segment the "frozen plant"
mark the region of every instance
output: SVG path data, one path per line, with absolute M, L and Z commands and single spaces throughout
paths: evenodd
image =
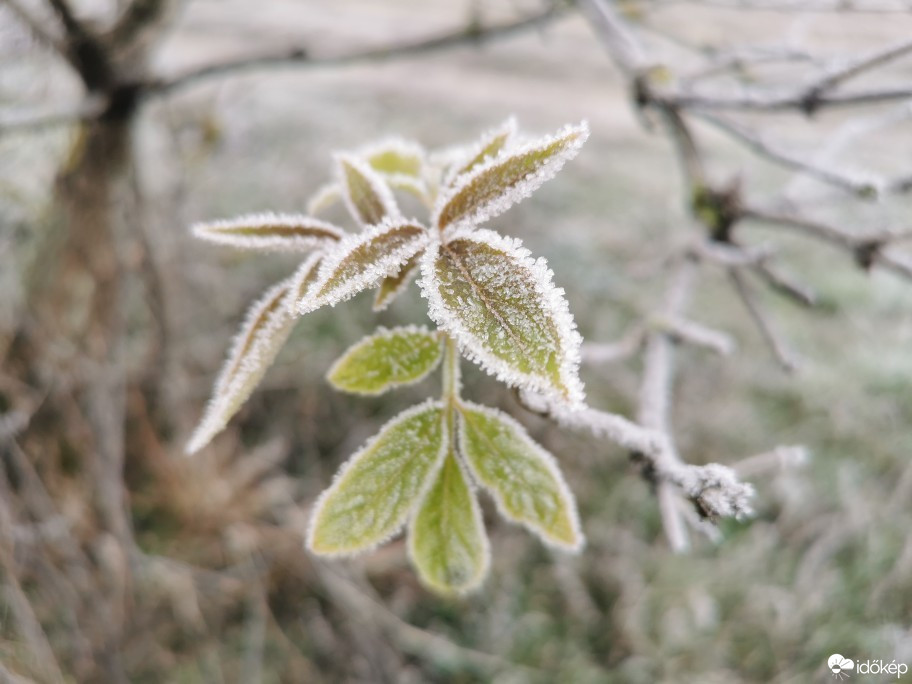
M 442 395 L 402 412 L 346 462 L 313 507 L 306 543 L 312 552 L 327 556 L 349 556 L 372 549 L 408 526 L 408 553 L 424 584 L 441 593 L 464 593 L 480 585 L 488 568 L 489 548 L 476 497 L 476 486 L 490 493 L 504 518 L 522 524 L 551 546 L 574 553 L 584 545 L 575 504 L 553 457 L 531 439 L 520 424 L 498 410 L 468 402 L 460 395 L 460 356 L 466 357 L 500 380 L 571 412 L 583 407 L 583 388 L 578 376 L 580 339 L 561 289 L 555 287 L 544 259 L 533 259 L 518 241 L 478 227 L 532 193 L 578 153 L 588 134 L 586 123 L 564 127 L 552 136 L 530 140 L 519 137 L 512 118 L 471 145 L 428 153 L 414 141 L 390 140 L 334 157 L 334 181 L 320 189 L 308 204 L 309 215 L 261 214 L 197 224 L 192 231 L 205 240 L 245 249 L 310 252 L 296 272 L 271 288 L 252 306 L 216 382 L 212 398 L 186 449 L 191 454 L 206 445 L 225 425 L 252 392 L 300 317 L 325 305 L 333 306 L 369 288 L 376 289 L 374 310 L 386 308 L 420 270 L 420 287 L 437 330 L 413 326 L 379 330 L 351 347 L 330 369 L 327 380 L 340 391 L 373 396 L 422 379 L 442 363 Z M 353 218 L 358 230 L 352 234 L 312 216 L 341 200 Z M 429 210 L 429 223 L 402 216 L 393 191 L 414 193 Z

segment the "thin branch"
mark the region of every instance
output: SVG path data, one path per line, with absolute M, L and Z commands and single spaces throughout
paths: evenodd
M 336 56 L 312 57 L 303 47 L 295 47 L 255 56 L 244 57 L 201 67 L 173 77 L 156 79 L 146 85 L 147 95 L 163 95 L 216 78 L 235 75 L 239 73 L 278 67 L 314 68 L 352 65 L 363 62 L 378 63 L 389 60 L 417 56 L 436 51 L 467 45 L 480 45 L 496 39 L 504 38 L 542 26 L 565 14 L 563 10 L 553 5 L 540 13 L 511 22 L 485 27 L 472 26 L 415 42 L 370 49 Z
M 699 347 L 704 348 L 724 356 L 731 355 L 735 350 L 736 344 L 733 338 L 727 333 L 714 329 L 692 320 L 676 315 L 658 317 L 654 322 L 657 329 L 667 334 L 675 340 Z
M 586 343 L 582 345 L 581 353 L 583 362 L 598 365 L 618 362 L 626 360 L 634 356 L 640 349 L 644 340 L 645 331 L 641 325 L 632 326 L 619 340 L 612 343 Z
M 774 357 L 786 372 L 793 372 L 798 368 L 798 363 L 794 355 L 776 331 L 756 300 L 755 296 L 743 274 L 739 269 L 731 268 L 729 274 L 735 290 L 771 351 Z
M 908 39 L 856 60 L 811 84 L 807 90 L 809 98 L 815 99 L 824 93 L 835 88 L 846 81 L 866 72 L 903 57 L 912 52 L 912 40 Z
M 828 184 L 848 191 L 862 198 L 873 198 L 879 196 L 881 188 L 885 185 L 881 179 L 863 179 L 836 172 L 830 167 L 819 166 L 806 160 L 807 155 L 793 154 L 770 144 L 754 132 L 733 121 L 705 112 L 695 111 L 694 115 L 742 143 L 758 155 L 786 168 L 794 170 Z
M 801 466 L 807 463 L 810 458 L 809 452 L 805 446 L 787 446 L 783 445 L 767 452 L 748 457 L 731 465 L 740 477 L 752 477 L 773 471 Z

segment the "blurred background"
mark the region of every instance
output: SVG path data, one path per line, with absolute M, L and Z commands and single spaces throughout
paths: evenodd
M 186 229 L 193 221 L 267 210 L 298 212 L 329 175 L 331 153 L 395 134 L 435 147 L 468 141 L 513 113 L 530 134 L 587 118 L 593 134 L 579 157 L 531 198 L 492 223 L 550 262 L 586 341 L 612 344 L 662 304 L 671 257 L 707 233 L 694 217 L 672 140 L 649 110 L 638 110 L 604 43 L 578 8 L 531 2 L 306 1 L 0 0 L 0 574 L 0 680 L 15 682 L 829 682 L 828 655 L 912 664 L 912 390 L 912 285 L 899 268 L 889 272 L 845 245 L 747 222 L 737 225 L 742 248 L 775 248 L 777 264 L 814 293 L 814 306 L 800 305 L 757 280 L 755 303 L 797 362 L 786 372 L 723 267 L 702 264 L 688 316 L 731 335 L 738 348 L 729 356 L 679 344 L 672 413 L 676 444 L 687 462 L 738 464 L 757 490 L 754 519 L 721 522 L 716 540 L 695 534 L 689 554 L 670 552 L 652 490 L 620 446 L 562 429 L 523 408 L 509 391 L 466 362 L 466 397 L 505 409 L 556 456 L 577 498 L 588 545 L 578 557 L 556 555 L 483 504 L 493 551 L 492 573 L 479 593 L 446 600 L 424 590 L 410 570 L 401 538 L 355 561 L 319 561 L 302 549 L 309 507 L 343 461 L 396 412 L 438 391 L 436 377 L 380 398 L 353 398 L 333 392 L 322 377 L 336 356 L 379 324 L 429 323 L 416 286 L 379 316 L 370 311 L 370 294 L 303 319 L 264 382 L 222 435 L 193 460 L 182 453 L 248 303 L 297 265 L 289 256 L 251 255 L 196 242 Z M 901 52 L 843 88 L 893 93 L 841 106 L 721 109 L 764 143 L 750 145 L 694 114 L 689 123 L 709 178 L 755 202 L 797 211 L 855 234 L 908 230 L 912 147 L 912 56 Z M 656 87 L 723 98 L 798 92 L 809 82 L 912 36 L 912 8 L 897 4 L 628 0 L 605 4 L 642 42 Z M 642 365 L 637 355 L 582 368 L 591 405 L 635 418 Z M 457 39 L 397 57 L 376 51 L 446 35 Z M 798 443 L 809 448 L 810 459 L 743 459 Z M 181 77 L 213 63 L 235 66 L 184 81 Z M 486 35 L 486 30 L 518 23 L 518 30 Z

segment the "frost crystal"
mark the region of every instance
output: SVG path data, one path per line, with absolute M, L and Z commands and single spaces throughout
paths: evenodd
M 239 333 L 234 339 L 227 359 L 216 381 L 212 396 L 201 421 L 186 446 L 186 452 L 191 455 L 206 445 L 227 423 L 249 396 L 275 358 L 291 331 L 294 320 L 290 314 L 285 303 L 291 284 L 291 279 L 287 279 L 269 289 L 249 310 Z
M 304 251 L 334 243 L 344 235 L 344 231 L 330 223 L 308 216 L 268 212 L 264 213 L 244 215 L 231 219 L 196 223 L 190 229 L 196 237 L 212 242 L 239 248 L 266 251 Z
M 588 125 L 583 121 L 580 125 L 564 127 L 553 136 L 537 140 L 506 152 L 477 166 L 471 171 L 456 178 L 447 192 L 442 193 L 437 202 L 432 223 L 442 228 L 479 225 L 502 213 L 529 195 L 558 172 L 564 163 L 576 155 L 588 136 Z
M 583 389 L 577 373 L 581 340 L 561 289 L 553 286 L 551 272 L 544 259 L 533 260 L 518 240 L 504 237 L 487 230 L 456 232 L 446 244 L 435 243 L 422 258 L 420 287 L 428 302 L 430 317 L 444 330 L 453 335 L 465 355 L 506 384 L 541 393 L 575 407 L 583 402 Z
M 375 313 L 385 310 L 406 288 L 418 270 L 420 259 L 420 254 L 413 257 L 399 269 L 398 273 L 384 277 L 379 286 L 372 309 Z
M 451 186 L 456 178 L 468 172 L 489 160 L 498 156 L 512 141 L 517 131 L 517 125 L 515 117 L 510 117 L 497 127 L 485 132 L 476 143 L 466 148 L 455 150 L 449 163 L 449 168 L 446 173 L 445 185 Z
M 429 233 L 419 222 L 387 219 L 379 225 L 367 227 L 361 234 L 347 236 L 325 254 L 315 280 L 303 298 L 297 302 L 298 314 L 305 314 L 327 304 L 333 306 L 372 286 L 384 277 L 397 273 L 403 265 L 425 248 Z

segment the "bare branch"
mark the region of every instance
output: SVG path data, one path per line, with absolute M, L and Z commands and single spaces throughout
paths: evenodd
M 785 371 L 793 372 L 798 368 L 798 363 L 794 355 L 775 330 L 756 300 L 755 296 L 743 274 L 739 269 L 733 268 L 729 272 L 735 290 L 774 356 Z
M 757 134 L 737 123 L 707 112 L 695 111 L 695 116 L 721 130 L 745 145 L 760 156 L 784 167 L 789 168 L 828 184 L 848 191 L 862 198 L 873 198 L 878 196 L 885 184 L 881 179 L 872 178 L 864 179 L 837 172 L 830 167 L 819 166 L 805 160 L 807 155 L 793 154 L 770 144 Z
M 736 347 L 734 339 L 726 333 L 706 326 L 697 322 L 678 316 L 659 316 L 654 322 L 657 328 L 677 341 L 684 342 L 691 345 L 704 348 L 724 356 L 732 355 Z
M 562 10 L 552 5 L 540 13 L 511 22 L 485 27 L 472 26 L 415 42 L 365 50 L 334 56 L 313 57 L 301 46 L 275 52 L 232 60 L 201 67 L 170 78 L 159 78 L 146 85 L 148 95 L 163 95 L 216 78 L 229 76 L 244 72 L 279 67 L 311 68 L 345 66 L 362 62 L 378 63 L 389 60 L 415 56 L 465 45 L 478 45 L 542 26 L 565 14 Z

